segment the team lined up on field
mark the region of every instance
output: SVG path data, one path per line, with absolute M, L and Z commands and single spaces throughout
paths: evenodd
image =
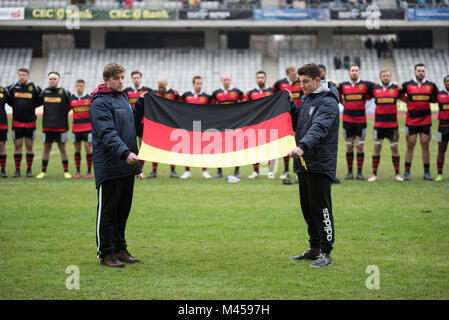
M 432 125 L 430 103 L 439 103 L 438 149 L 437 162 L 438 176 L 436 180 L 441 182 L 445 153 L 449 139 L 449 75 L 444 78 L 445 89 L 438 91 L 437 86 L 425 78 L 425 65 L 416 64 L 413 79 L 402 84 L 391 83 L 391 71 L 381 70 L 379 83 L 361 80 L 359 66 L 351 65 L 349 69 L 349 81 L 341 83 L 334 83 L 340 93 L 340 100 L 344 107 L 342 118 L 343 133 L 346 143 L 346 156 L 348 171 L 346 179 L 353 179 L 354 146 L 356 150 L 357 170 L 356 179 L 364 180 L 362 173 L 364 158 L 364 144 L 367 126 L 365 109 L 366 101 L 375 98 L 374 149 L 372 160 L 373 171 L 368 181 L 376 181 L 382 142 L 384 138 L 389 138 L 396 181 L 409 180 L 414 148 L 419 135 L 422 151 L 422 157 L 424 169 L 424 179 L 432 180 L 429 170 L 430 164 L 429 144 L 431 139 Z M 4 106 L 6 102 L 12 107 L 13 113 L 11 136 L 14 142 L 14 158 L 16 170 L 13 176 L 20 177 L 23 142 L 26 148 L 27 177 L 33 177 L 31 170 L 34 156 L 33 148 L 36 126 L 35 108 L 43 105 L 43 135 L 44 149 L 42 157 L 42 171 L 35 177 L 39 179 L 45 178 L 53 141 L 58 144 L 64 169 L 64 177 L 68 179 L 73 178 L 68 171 L 68 157 L 65 146 L 68 139 L 68 111 L 73 110 L 72 139 L 75 145 L 76 178 L 80 178 L 81 143 L 84 143 L 88 170 L 86 177 L 91 178 L 92 157 L 91 134 L 91 126 L 89 118 L 90 95 L 85 92 L 85 84 L 83 80 L 78 80 L 75 85 L 75 91 L 72 95 L 65 89 L 59 87 L 60 75 L 56 72 L 49 73 L 48 80 L 49 86 L 43 90 L 28 80 L 29 72 L 25 69 L 18 69 L 18 82 L 6 88 L 0 86 L 0 154 L 1 176 L 6 177 L 6 156 L 5 143 L 8 138 L 8 124 Z M 230 74 L 223 74 L 221 78 L 222 86 L 210 95 L 203 92 L 203 80 L 201 76 L 195 76 L 192 81 L 193 89 L 180 95 L 177 90 L 169 88 L 165 77 L 158 78 L 156 90 L 141 85 L 143 75 L 138 71 L 133 71 L 131 75 L 133 86 L 124 89 L 132 108 L 143 108 L 143 94 L 151 92 L 164 98 L 198 104 L 219 104 L 234 103 L 262 98 L 273 94 L 278 91 L 288 90 L 299 109 L 303 93 L 295 65 L 286 68 L 287 77 L 277 81 L 272 87 L 268 87 L 266 74 L 262 70 L 256 73 L 256 88 L 245 92 L 233 87 Z M 405 131 L 407 143 L 407 150 L 405 155 L 404 178 L 400 174 L 400 156 L 398 152 L 399 134 L 397 116 L 397 99 L 407 102 L 407 110 Z M 284 158 L 284 173 L 279 177 L 286 180 L 289 176 L 289 156 Z M 158 165 L 154 161 L 148 178 L 156 178 Z M 253 164 L 254 172 L 247 178 L 254 179 L 259 176 L 259 164 Z M 274 160 L 269 163 L 268 179 L 274 179 Z M 143 126 L 141 122 L 136 129 L 140 145 L 142 141 Z M 190 168 L 186 166 L 181 178 L 186 179 L 191 177 Z M 212 178 L 206 168 L 202 168 L 202 177 L 208 179 Z M 322 81 L 326 80 L 326 71 L 324 66 L 320 65 Z M 179 178 L 172 164 L 170 177 Z M 224 172 L 219 168 L 214 178 L 221 178 Z M 234 171 L 235 177 L 240 177 L 239 166 Z

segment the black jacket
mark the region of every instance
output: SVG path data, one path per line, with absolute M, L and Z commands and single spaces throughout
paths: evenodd
M 93 162 L 95 174 L 96 188 L 98 188 L 104 181 L 141 173 L 140 163 L 132 165 L 126 164 L 126 159 L 131 152 L 138 154 L 137 140 L 134 122 L 133 112 L 127 98 L 126 94 L 113 92 L 103 84 L 98 87 L 92 94 L 92 102 L 89 111 L 92 128 Z
M 299 174 L 306 172 L 320 173 L 328 175 L 333 180 L 336 174 L 338 143 L 339 121 L 338 92 L 331 82 L 324 82 L 316 92 L 309 95 L 304 95 L 301 99 L 301 107 L 293 118 L 296 119 L 296 130 L 295 137 L 296 143 L 304 152 L 303 156 L 307 169 L 302 166 L 299 159 L 294 159 L 294 171 Z

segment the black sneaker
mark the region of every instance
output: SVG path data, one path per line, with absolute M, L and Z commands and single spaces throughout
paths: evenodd
M 21 177 L 21 175 L 20 170 L 16 170 L 13 176 L 14 178 Z
M 0 173 L 1 177 L 2 178 L 7 178 L 8 177 L 5 171 L 1 171 L 1 175 Z
M 357 176 L 357 180 L 365 180 L 365 177 L 360 173 L 358 173 Z
M 27 177 L 33 177 L 33 175 L 31 169 L 27 169 L 26 176 Z
M 309 266 L 315 268 L 319 268 L 328 266 L 332 264 L 332 259 L 330 255 L 328 254 L 321 253 L 315 261 Z
M 301 255 L 297 256 L 293 256 L 288 259 L 295 260 L 316 260 L 320 255 L 319 251 L 317 252 L 312 251 L 310 248 L 309 249 L 302 253 Z
M 146 177 L 151 179 L 152 178 L 156 178 L 157 176 L 157 175 L 156 171 L 153 171 Z
M 170 176 L 170 178 L 179 178 L 176 172 L 175 171 L 171 171 Z
M 348 180 L 354 179 L 354 176 L 352 172 L 348 172 L 348 173 L 345 179 Z

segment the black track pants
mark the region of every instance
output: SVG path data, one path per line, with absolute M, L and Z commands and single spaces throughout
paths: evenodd
M 98 190 L 98 204 L 97 209 L 96 232 L 97 254 L 98 258 L 103 258 L 107 255 L 121 250 L 126 249 L 125 230 L 127 221 L 131 207 L 133 195 L 134 181 L 135 176 L 131 175 L 126 177 L 108 180 L 102 183 Z
M 328 175 L 316 173 L 302 173 L 298 174 L 300 203 L 304 218 L 308 226 L 308 230 L 310 247 L 314 252 L 320 249 L 324 253 L 328 254 L 332 251 L 334 240 L 334 221 L 332 213 L 331 188 L 332 181 Z

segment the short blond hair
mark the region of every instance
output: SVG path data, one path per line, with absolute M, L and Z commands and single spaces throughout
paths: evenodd
M 383 73 L 387 72 L 390 73 L 391 76 L 392 74 L 390 69 L 384 69 L 380 71 L 379 75 L 380 77 Z
M 297 71 L 297 67 L 294 65 L 289 65 L 285 70 L 286 73 L 288 74 L 288 73 Z

